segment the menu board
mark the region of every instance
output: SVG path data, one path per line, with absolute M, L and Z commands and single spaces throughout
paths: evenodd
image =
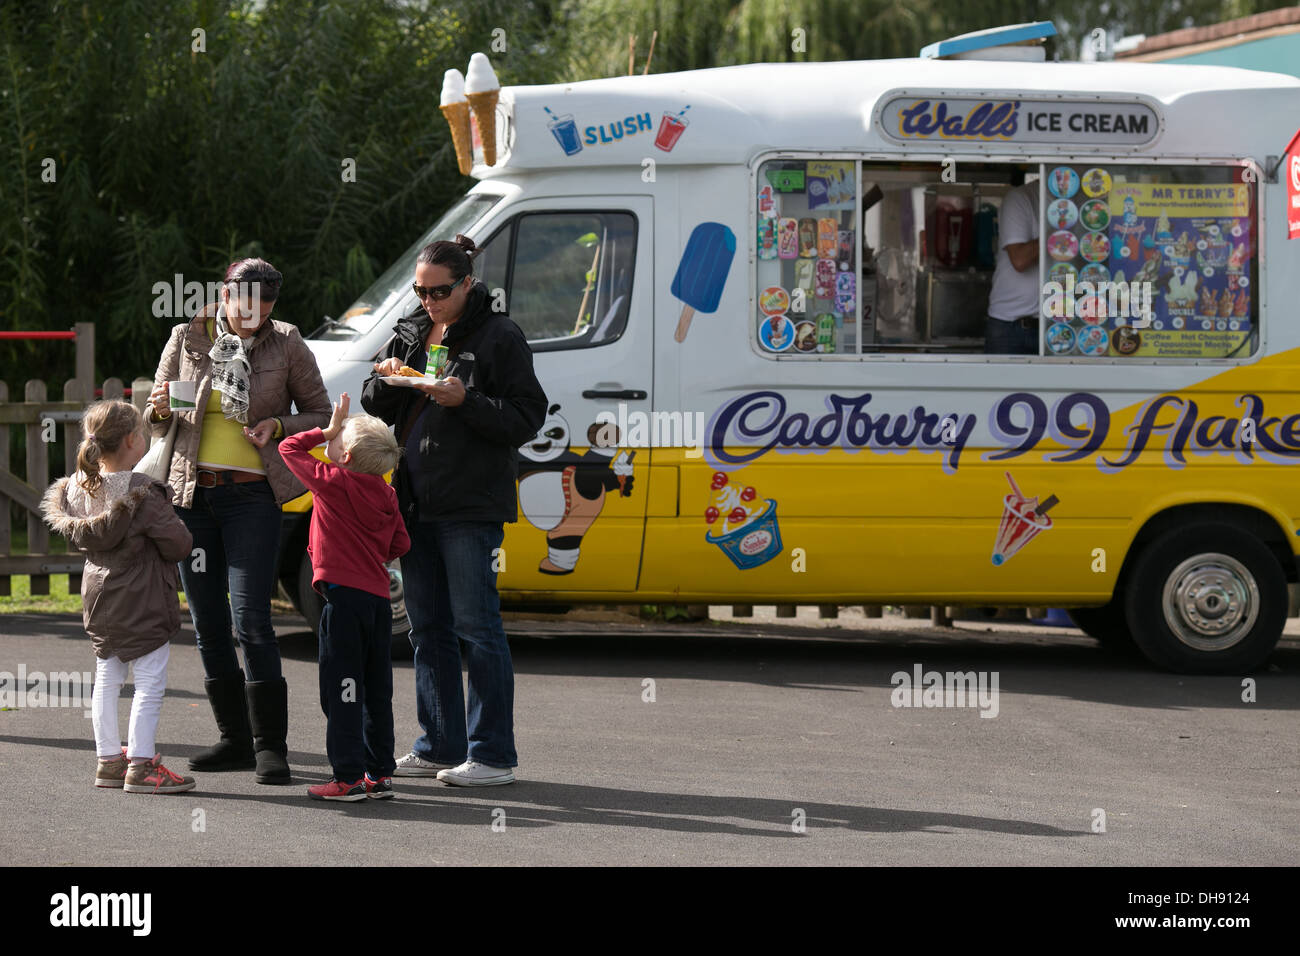
M 1255 315 L 1252 299 L 1253 249 L 1250 185 L 1242 182 L 1178 181 L 1221 171 L 1205 167 L 1058 166 L 1048 170 L 1043 215 L 1047 258 L 1043 308 L 1046 324 L 1047 355 L 1206 358 L 1242 354 L 1249 346 Z
M 757 200 L 757 339 L 765 351 L 830 354 L 856 350 L 857 277 L 855 267 L 855 237 L 856 181 L 853 161 L 780 161 L 765 163 L 760 173 Z

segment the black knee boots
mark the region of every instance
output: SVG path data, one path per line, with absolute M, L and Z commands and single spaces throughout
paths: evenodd
M 287 761 L 287 683 L 282 677 L 272 680 L 246 683 L 248 716 L 251 726 L 255 757 L 257 782 L 267 784 L 286 784 L 291 782 L 290 771 Z
M 189 762 L 190 770 L 206 772 L 244 770 L 253 768 L 255 764 L 254 751 L 245 694 L 244 673 L 239 672 L 232 676 L 205 680 L 204 685 L 220 735 L 220 741 L 214 746 L 198 753 Z

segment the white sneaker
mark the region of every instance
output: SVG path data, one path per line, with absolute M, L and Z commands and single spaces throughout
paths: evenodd
M 453 786 L 488 786 L 508 784 L 516 780 L 511 768 L 494 767 L 474 761 L 467 761 L 458 766 L 440 771 L 437 775 L 437 779 Z
M 427 761 L 420 757 L 415 752 L 411 752 L 396 761 L 396 765 L 393 776 L 436 776 L 439 772 L 449 769 L 454 765 Z

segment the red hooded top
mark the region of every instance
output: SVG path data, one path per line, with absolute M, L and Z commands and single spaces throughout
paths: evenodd
M 399 510 L 396 493 L 382 476 L 352 471 L 314 457 L 309 451 L 325 441 L 320 427 L 285 437 L 278 447 L 286 467 L 313 493 L 314 501 L 307 548 L 313 564 L 313 588 L 322 582 L 352 587 L 387 599 L 390 595 L 389 577 L 384 564 L 408 552 L 411 543 Z

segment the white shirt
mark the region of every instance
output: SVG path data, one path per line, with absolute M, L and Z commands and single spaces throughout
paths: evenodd
M 1015 270 L 1005 246 L 1039 239 L 1039 180 L 1034 180 L 1009 191 L 1003 199 L 998 220 L 999 236 L 995 270 L 989 298 L 988 313 L 991 317 L 1009 321 L 1026 316 L 1038 316 L 1040 308 L 1039 264 L 1037 260 L 1022 272 Z

